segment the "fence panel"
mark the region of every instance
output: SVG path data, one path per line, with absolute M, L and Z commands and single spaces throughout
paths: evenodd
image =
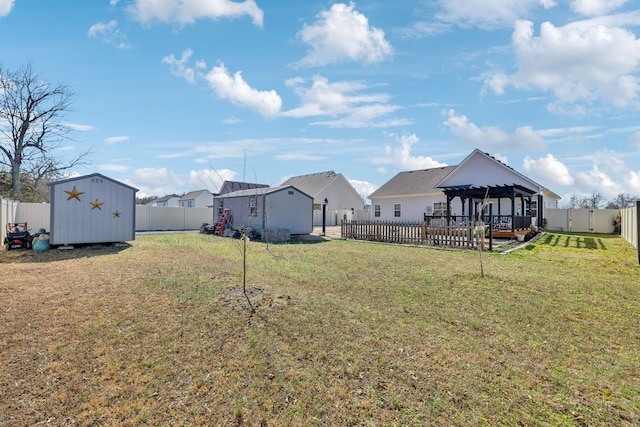
M 32 233 L 37 232 L 38 229 L 42 228 L 50 232 L 50 203 L 18 203 L 16 214 L 16 218 L 20 218 L 18 222 L 27 222 L 30 230 Z
M 156 207 L 143 205 L 137 205 L 135 231 L 154 231 L 158 230 L 169 231 L 198 230 L 203 223 L 213 223 L 213 213 L 211 208 Z M 0 218 L 2 226 L 2 230 L 6 231 L 5 226 L 7 222 L 28 222 L 30 230 L 35 233 L 40 227 L 50 231 L 50 203 L 20 203 L 0 199 Z M 1 234 L 3 240 L 5 234 Z
M 0 243 L 4 242 L 4 238 L 6 237 L 6 227 L 7 223 L 19 222 L 16 218 L 16 213 L 18 202 L 10 200 L 0 198 Z
M 624 238 L 635 247 L 638 248 L 638 215 L 639 213 L 636 207 L 629 207 L 621 210 L 621 233 Z
M 351 239 L 393 243 L 423 245 L 457 247 L 466 247 L 471 248 L 476 246 L 475 227 L 471 225 L 463 226 L 427 226 L 426 222 L 412 223 L 378 221 L 374 222 L 362 221 L 342 221 L 341 226 L 341 237 Z
M 615 232 L 615 217 L 619 214 L 620 210 L 616 209 L 545 209 L 545 217 L 547 220 L 547 230 L 557 231 L 590 232 L 607 234 Z

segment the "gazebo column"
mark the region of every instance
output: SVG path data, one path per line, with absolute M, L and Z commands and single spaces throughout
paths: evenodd
M 513 193 L 510 195 L 511 203 L 511 219 L 512 217 L 511 226 L 511 230 L 512 232 L 515 231 L 515 193 Z
M 454 197 L 448 194 L 447 195 L 447 208 L 446 213 L 447 221 L 447 225 L 450 225 L 451 217 L 451 202 Z
M 537 208 L 537 224 L 535 224 L 539 227 L 542 227 L 543 225 L 543 197 L 540 193 L 540 195 L 538 195 Z

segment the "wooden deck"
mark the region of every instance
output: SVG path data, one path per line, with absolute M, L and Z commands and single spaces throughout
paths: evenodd
M 517 235 L 525 235 L 529 232 L 529 228 L 524 230 L 517 230 L 513 231 L 509 230 L 493 230 L 493 237 L 499 239 L 515 239 Z

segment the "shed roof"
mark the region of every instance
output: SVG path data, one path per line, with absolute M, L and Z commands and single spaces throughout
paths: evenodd
M 266 184 L 252 183 L 236 181 L 231 181 L 227 180 L 223 182 L 223 183 L 220 189 L 220 193 L 224 194 L 236 191 L 248 189 L 263 188 L 270 186 Z
M 270 194 L 290 188 L 294 188 L 295 189 L 302 194 L 310 198 L 314 198 L 297 188 L 291 185 L 282 185 L 277 187 L 263 187 L 251 189 L 247 189 L 235 191 L 230 193 L 222 194 L 218 195 L 217 198 L 243 197 L 264 195 L 266 194 Z
M 94 177 L 99 177 L 103 179 L 124 187 L 134 190 L 136 192 L 140 190 L 136 188 L 106 176 L 99 173 L 94 173 L 82 176 L 73 177 L 52 182 L 48 183 L 49 186 L 71 182 Z
M 371 194 L 368 198 L 374 198 L 398 196 L 421 195 L 433 193 L 441 193 L 442 190 L 436 187 L 447 175 L 457 167 L 455 166 L 446 166 L 442 167 L 402 172 L 401 172 Z

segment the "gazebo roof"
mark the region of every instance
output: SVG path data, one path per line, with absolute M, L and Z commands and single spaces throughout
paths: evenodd
M 511 185 L 480 186 L 468 185 L 446 186 L 440 187 L 449 199 L 457 197 L 465 198 L 484 199 L 485 197 L 492 198 L 523 196 L 532 196 L 536 194 L 536 191 L 515 183 Z

